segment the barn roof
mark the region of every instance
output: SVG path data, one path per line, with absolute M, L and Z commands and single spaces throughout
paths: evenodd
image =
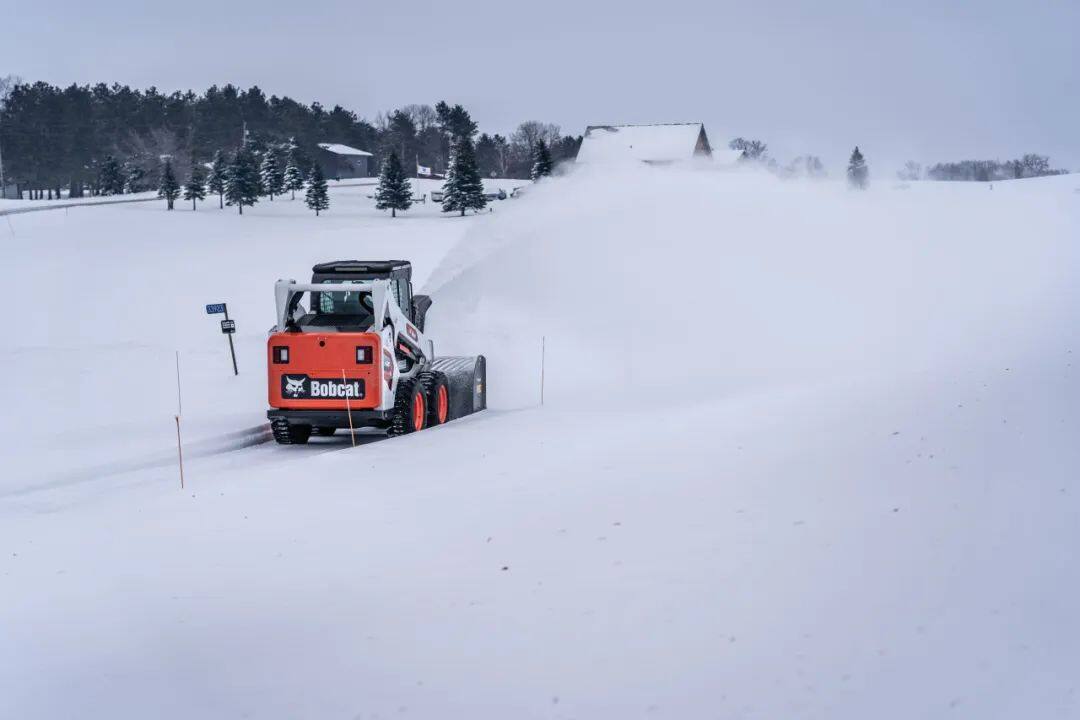
M 646 125 L 602 125 L 588 126 L 576 162 L 614 162 L 631 160 L 642 161 L 668 161 L 689 159 L 693 156 L 699 138 L 704 132 L 703 123 L 673 123 Z
M 326 151 L 337 155 L 350 156 L 358 156 L 373 157 L 372 153 L 342 144 L 336 143 L 318 143 L 318 147 Z

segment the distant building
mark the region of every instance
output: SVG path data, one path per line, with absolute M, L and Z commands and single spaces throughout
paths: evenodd
M 22 188 L 16 183 L 7 180 L 5 185 L 0 185 L 0 199 L 21 199 L 21 194 Z
M 373 162 L 374 158 L 372 153 L 345 145 L 336 143 L 319 143 L 316 160 L 319 164 L 327 178 L 339 180 L 350 178 L 369 177 L 374 174 Z
M 700 157 L 712 157 L 713 151 L 702 123 L 672 123 L 648 125 L 604 125 L 588 126 L 576 159 L 577 163 L 610 163 L 636 161 L 652 164 L 665 164 Z

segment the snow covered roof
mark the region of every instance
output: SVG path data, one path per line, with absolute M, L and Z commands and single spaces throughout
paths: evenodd
M 663 162 L 688 159 L 696 155 L 711 155 L 711 149 L 702 123 L 673 123 L 649 125 L 604 125 L 587 127 L 576 162 L 597 163 L 617 162 L 630 160 L 652 162 Z
M 350 156 L 358 156 L 373 157 L 372 153 L 342 144 L 336 143 L 318 143 L 318 147 L 328 152 L 339 155 Z

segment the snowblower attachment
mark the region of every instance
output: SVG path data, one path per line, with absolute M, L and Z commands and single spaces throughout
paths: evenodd
M 455 419 L 482 410 L 486 409 L 486 359 L 482 356 L 461 356 L 437 358 L 433 364 L 433 369 L 445 374 L 451 385 L 451 418 Z

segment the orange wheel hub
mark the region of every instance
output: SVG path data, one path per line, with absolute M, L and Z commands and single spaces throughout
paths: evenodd
M 422 392 L 417 392 L 414 398 L 412 417 L 414 430 L 418 431 L 424 428 L 424 419 L 426 411 L 424 396 Z
M 446 423 L 448 416 L 448 406 L 449 404 L 447 387 L 444 385 L 440 385 L 437 392 L 436 405 L 437 416 L 439 424 Z

